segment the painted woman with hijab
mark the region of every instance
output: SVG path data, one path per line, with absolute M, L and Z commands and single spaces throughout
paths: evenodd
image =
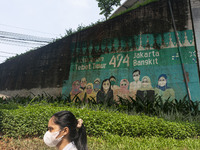
M 112 104 L 113 100 L 113 90 L 111 88 L 111 84 L 109 79 L 105 79 L 105 81 L 104 79 L 101 86 L 101 90 L 97 93 L 97 103 L 103 103 L 107 102 L 108 104 Z
M 137 90 L 136 97 L 137 98 L 139 98 L 143 100 L 146 98 L 151 101 L 153 101 L 155 98 L 155 92 L 153 88 L 152 87 L 150 78 L 148 76 L 144 76 L 142 79 L 141 84 L 141 88 Z
M 93 88 L 95 93 L 97 94 L 100 89 L 100 85 L 101 87 L 100 83 L 100 79 L 98 78 L 97 77 L 94 81 Z
M 87 80 L 84 76 L 83 78 L 81 78 L 80 86 L 80 90 L 83 91 L 85 90 L 87 84 Z
M 87 80 L 84 76 L 83 78 L 81 78 L 80 84 L 80 88 L 79 88 L 81 92 L 79 95 L 80 100 L 83 101 L 85 97 L 86 93 L 86 90 Z
M 78 94 L 82 92 L 80 89 L 80 82 L 81 81 L 77 80 L 73 82 L 72 85 L 72 89 L 70 93 L 71 99 L 72 101 L 77 94 L 78 97 Z
M 120 97 L 124 99 L 130 99 L 129 96 L 129 90 L 128 89 L 129 85 L 129 81 L 126 79 L 122 79 L 120 82 L 120 87 L 117 91 L 118 95 L 116 98 L 118 102 L 119 98 Z
M 168 88 L 167 81 L 167 75 L 165 74 L 161 74 L 158 79 L 158 84 L 155 89 L 155 92 L 156 96 L 161 97 L 162 100 L 165 101 L 169 99 L 170 100 L 174 100 L 175 98 L 175 93 L 173 89 L 169 87 Z
M 96 102 L 96 94 L 93 89 L 93 84 L 92 83 L 88 83 L 86 86 L 86 102 L 88 102 L 90 100 L 95 100 Z

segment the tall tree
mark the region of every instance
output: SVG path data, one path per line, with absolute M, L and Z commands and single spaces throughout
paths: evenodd
M 122 0 L 96 0 L 98 3 L 98 8 L 99 6 L 101 13 L 100 11 L 101 16 L 103 13 L 104 17 L 105 15 L 106 21 L 108 17 L 111 13 L 113 9 L 113 6 L 120 6 L 120 1 Z

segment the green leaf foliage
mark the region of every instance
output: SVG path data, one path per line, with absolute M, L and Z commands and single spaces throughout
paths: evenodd
M 77 108 L 70 106 L 65 105 L 61 106 L 50 104 L 33 104 L 25 107 L 20 105 L 18 109 L 13 109 L 9 110 L 1 109 L 1 125 L 1 130 L 6 136 L 13 137 L 42 137 L 47 129 L 48 121 L 53 114 L 59 111 L 66 110 L 70 111 L 75 114 L 76 118 L 82 118 L 87 129 L 87 134 L 90 136 L 105 136 L 108 134 L 123 136 L 136 137 L 149 137 L 153 136 L 168 137 L 179 139 L 183 139 L 189 137 L 194 137 L 199 135 L 200 125 L 191 123 L 183 122 L 175 122 L 167 121 L 161 118 L 155 117 L 151 117 L 144 115 L 139 116 L 137 115 L 129 115 L 122 113 L 112 111 L 93 110 L 85 108 Z
M 101 10 L 100 14 L 105 16 L 105 17 L 107 21 L 108 16 L 110 15 L 113 10 L 113 6 L 119 6 L 120 4 L 120 0 L 95 0 L 98 2 L 98 6 L 100 9 Z

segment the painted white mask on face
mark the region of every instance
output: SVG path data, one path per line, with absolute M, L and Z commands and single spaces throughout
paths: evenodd
M 54 147 L 62 140 L 63 136 L 59 138 L 55 138 L 58 136 L 60 132 L 60 131 L 55 132 L 51 132 L 47 131 L 44 136 L 43 139 L 46 145 L 50 147 Z

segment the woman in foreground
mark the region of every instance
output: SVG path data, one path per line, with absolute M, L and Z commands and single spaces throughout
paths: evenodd
M 69 111 L 62 111 L 55 113 L 50 119 L 48 125 L 48 130 L 45 134 L 43 139 L 46 145 L 47 145 L 50 147 L 57 147 L 58 150 L 87 150 L 87 139 L 86 130 L 83 124 L 83 120 L 82 119 L 78 119 L 78 121 L 73 114 Z

